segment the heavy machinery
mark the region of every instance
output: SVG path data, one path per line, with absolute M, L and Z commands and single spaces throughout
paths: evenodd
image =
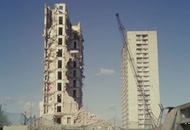
M 163 112 L 163 107 L 160 103 L 159 106 L 161 110 L 159 117 L 160 118 L 156 118 L 152 112 L 151 109 L 150 105 L 146 102 L 146 98 L 144 89 L 143 85 L 143 81 L 142 81 L 140 76 L 138 75 L 137 70 L 136 64 L 134 60 L 134 58 L 132 54 L 133 54 L 130 48 L 130 46 L 128 42 L 125 28 L 122 23 L 121 21 L 118 13 L 116 13 L 117 23 L 118 23 L 119 31 L 120 32 L 123 43 L 123 45 L 126 45 L 127 54 L 129 59 L 129 63 L 131 67 L 133 74 L 134 77 L 139 91 L 140 93 L 140 95 L 143 99 L 145 105 L 145 109 L 147 116 L 148 114 L 149 120 L 151 122 L 149 122 L 152 129 L 153 129 L 161 125 L 161 120 Z

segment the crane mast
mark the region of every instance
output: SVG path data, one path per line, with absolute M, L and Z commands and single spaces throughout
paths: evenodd
M 151 110 L 150 106 L 146 101 L 145 93 L 144 90 L 143 85 L 143 81 L 139 79 L 141 79 L 142 78 L 138 75 L 137 70 L 137 68 L 132 54 L 133 54 L 131 50 L 128 42 L 125 28 L 122 23 L 119 17 L 119 15 L 120 14 L 116 13 L 117 23 L 118 23 L 119 31 L 121 35 L 123 41 L 123 45 L 127 46 L 126 47 L 127 53 L 129 59 L 129 63 L 131 67 L 136 83 L 138 88 L 138 90 L 140 93 L 140 95 L 138 95 L 143 97 L 143 100 L 145 105 L 145 109 L 150 119 L 151 127 L 153 128 L 157 127 L 159 123 L 158 119 L 154 116 Z

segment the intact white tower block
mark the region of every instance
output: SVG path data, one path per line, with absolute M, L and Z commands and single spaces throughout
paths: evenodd
M 40 116 L 45 118 L 56 122 L 60 124 L 71 125 L 75 123 L 74 115 L 82 106 L 82 90 L 83 82 L 82 84 L 83 74 L 83 38 L 80 23 L 78 25 L 74 26 L 71 24 L 68 13 L 66 8 L 66 4 L 55 4 L 55 8 L 51 10 L 49 6 L 45 5 L 44 30 L 44 35 L 43 33 L 44 41 L 44 77 L 43 98 L 43 102 L 40 102 Z
M 160 111 L 159 105 L 160 101 L 159 89 L 159 85 L 158 62 L 157 39 L 157 32 L 155 31 L 128 31 L 126 37 L 132 53 L 136 67 L 137 73 L 142 83 L 142 85 L 138 87 L 130 64 L 129 56 L 128 56 L 126 44 L 123 45 L 122 52 L 122 61 L 121 65 L 122 71 L 121 69 L 122 75 L 122 113 L 123 127 L 125 128 L 134 129 L 138 129 L 151 128 L 151 120 L 148 112 L 150 108 L 154 116 L 158 118 Z M 144 92 L 144 97 L 142 97 L 142 89 Z M 141 87 L 143 88 L 138 88 Z

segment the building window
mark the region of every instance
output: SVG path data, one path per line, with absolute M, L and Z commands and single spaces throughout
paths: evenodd
M 71 53 L 71 56 L 75 58 L 77 58 L 77 54 L 75 53 Z
M 75 40 L 74 45 L 74 49 L 78 48 L 77 47 L 77 44 Z
M 73 77 L 76 77 L 76 70 L 73 70 Z
M 57 57 L 62 57 L 62 49 L 59 49 L 57 53 Z
M 59 9 L 62 10 L 63 10 L 63 6 L 59 6 Z
M 74 54 L 74 58 L 77 58 L 77 54 L 75 52 Z
M 58 79 L 62 79 L 62 72 L 60 70 L 58 73 Z
M 76 87 L 76 80 L 73 80 L 73 87 Z
M 59 27 L 59 35 L 63 35 L 63 31 L 62 27 Z
M 76 90 L 73 90 L 73 97 L 76 97 Z
M 46 76 L 45 74 L 45 80 L 49 79 L 48 78 L 47 74 Z
M 60 103 L 61 103 L 61 95 L 57 95 L 57 102 Z
M 67 124 L 71 124 L 71 117 L 67 117 Z
M 58 68 L 62 68 L 62 61 L 60 60 L 58 60 Z
M 46 97 L 44 97 L 44 101 L 46 104 Z
M 61 118 L 57 118 L 56 121 L 58 124 L 61 124 Z
M 147 38 L 149 36 L 147 35 L 142 35 L 143 38 Z
M 61 112 L 61 106 L 57 106 L 57 112 Z
M 59 17 L 59 24 L 63 24 L 63 17 Z
M 75 32 L 74 37 L 74 39 L 77 39 L 77 34 Z
M 73 61 L 73 68 L 76 68 L 76 61 Z
M 62 38 L 58 38 L 58 45 L 62 45 Z
M 57 85 L 57 90 L 60 91 L 62 90 L 62 85 L 63 84 L 59 83 Z

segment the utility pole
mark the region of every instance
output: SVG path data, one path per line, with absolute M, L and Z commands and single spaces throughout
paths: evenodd
M 32 103 L 30 103 L 30 116 L 29 120 L 30 120 L 29 130 L 31 130 L 32 118 Z
M 2 113 L 2 105 L 0 103 L 0 130 L 4 129 L 3 128 L 3 124 Z
M 114 117 L 114 130 L 115 130 L 115 115 Z

